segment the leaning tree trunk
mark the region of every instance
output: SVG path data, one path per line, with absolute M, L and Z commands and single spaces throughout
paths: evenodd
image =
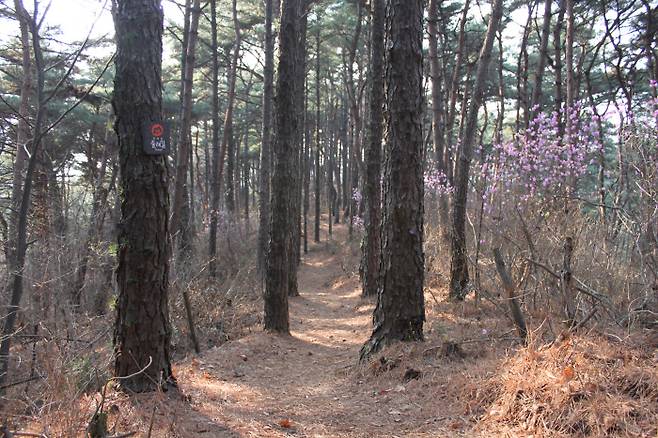
M 373 318 L 374 328 L 370 339 L 361 350 L 362 360 L 393 341 L 414 341 L 423 339 L 423 324 L 425 319 L 423 287 L 424 279 L 423 230 L 423 155 L 424 141 L 422 131 L 424 101 L 423 96 L 423 0 L 391 0 L 389 4 L 386 25 L 388 37 L 386 74 L 386 114 L 388 125 L 385 160 L 384 220 L 382 237 L 381 282 Z
M 147 156 L 142 151 L 144 125 L 163 119 L 161 74 L 163 15 L 160 0 L 117 0 L 114 11 L 117 45 L 113 105 L 116 118 L 115 130 L 118 136 L 122 198 L 118 242 L 118 266 L 116 272 L 119 293 L 114 341 L 115 356 L 114 376 L 132 376 L 120 382 L 127 388 L 137 392 L 152 390 L 175 383 L 170 362 L 170 329 L 168 308 L 169 240 L 167 235 L 168 229 L 169 196 L 167 188 L 168 173 L 166 156 Z
M 362 273 L 362 296 L 375 296 L 377 292 L 379 279 L 379 265 L 381 250 L 381 182 L 381 146 L 383 134 L 383 121 L 382 112 L 384 101 L 384 86 L 383 82 L 384 66 L 384 44 L 385 4 L 384 0 L 374 0 L 371 6 L 372 10 L 371 37 L 371 77 L 369 131 L 366 146 L 366 174 L 364 191 L 365 209 L 365 232 L 361 265 Z
M 296 188 L 296 176 L 297 170 L 294 165 L 299 154 L 299 146 L 297 142 L 298 111 L 291 110 L 298 102 L 295 93 L 296 89 L 302 90 L 293 83 L 297 79 L 296 63 L 301 41 L 298 34 L 300 21 L 298 16 L 303 0 L 283 0 L 279 42 L 280 46 L 279 67 L 276 87 L 275 110 L 276 130 L 273 144 L 274 160 L 272 169 L 270 239 L 265 280 L 264 308 L 265 312 L 264 325 L 266 330 L 283 333 L 289 333 L 289 322 L 288 301 L 290 269 L 296 269 L 296 263 L 290 263 L 290 259 L 296 255 L 292 251 L 293 228 L 297 226 L 298 217 L 293 217 Z
M 484 44 L 480 53 L 478 63 L 475 81 L 469 106 L 463 141 L 461 145 L 457 172 L 455 176 L 455 190 L 453 201 L 452 234 L 451 239 L 452 245 L 451 249 L 452 257 L 451 261 L 450 298 L 460 300 L 464 298 L 469 280 L 465 228 L 469 175 L 473 148 L 476 137 L 478 112 L 482 99 L 485 78 L 487 73 L 494 40 L 502 15 L 502 0 L 494 0 Z

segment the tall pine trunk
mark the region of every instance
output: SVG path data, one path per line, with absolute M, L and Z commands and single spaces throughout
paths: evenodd
M 314 207 L 315 211 L 314 226 L 314 242 L 319 243 L 320 241 L 321 202 L 321 191 L 320 150 L 321 145 L 320 134 L 320 116 L 321 112 L 320 107 L 321 103 L 320 84 L 321 77 L 320 62 L 320 24 L 318 20 L 316 32 L 316 43 L 315 88 L 315 154 L 314 161 L 315 171 L 314 186 L 315 192 Z
M 432 105 L 432 125 L 433 143 L 435 155 L 436 167 L 439 173 L 443 175 L 447 175 L 447 166 L 444 160 L 445 150 L 445 136 L 444 132 L 445 124 L 445 120 L 444 101 L 440 60 L 438 53 L 438 36 L 439 6 L 440 0 L 430 0 L 428 14 L 429 51 L 430 73 L 432 89 L 431 99 Z M 438 208 L 443 237 L 447 242 L 449 235 L 449 216 L 447 199 L 445 194 L 439 194 L 439 203 Z
M 224 121 L 221 143 L 219 150 L 219 156 L 216 161 L 217 168 L 216 173 L 213 177 L 213 208 L 211 221 L 210 238 L 210 263 L 209 270 L 211 274 L 216 272 L 217 268 L 216 240 L 217 235 L 219 208 L 219 201 L 221 194 L 222 180 L 224 169 L 224 164 L 229 147 L 229 143 L 233 141 L 232 136 L 233 115 L 235 98 L 236 92 L 237 64 L 239 60 L 239 53 L 241 41 L 241 35 L 238 17 L 237 16 L 237 0 L 233 0 L 232 5 L 232 11 L 234 27 L 235 39 L 230 68 L 228 75 L 228 87 L 227 106 Z M 231 176 L 227 180 L 227 192 L 230 181 L 231 192 L 233 188 L 232 183 L 233 174 L 232 169 L 227 169 L 227 174 Z M 218 199 L 215 205 L 215 195 Z
M 263 103 L 262 109 L 263 113 L 262 140 L 260 155 L 259 216 L 257 262 L 258 270 L 262 275 L 265 270 L 265 263 L 269 233 L 270 211 L 270 180 L 272 129 L 272 110 L 274 87 L 274 38 L 272 26 L 273 16 L 273 0 L 265 0 L 265 57 Z
M 19 126 L 16 147 L 25 149 L 23 158 L 17 151 L 18 169 L 14 169 L 14 182 L 19 184 L 12 190 L 12 202 L 18 213 L 10 218 L 10 227 L 15 227 L 9 246 L 9 279 L 8 288 L 11 292 L 10 300 L 4 320 L 0 345 L 0 396 L 4 393 L 4 387 L 9 371 L 11 341 L 17 316 L 24 291 L 23 277 L 27 250 L 27 237 L 28 217 L 34 176 L 41 143 L 41 130 L 44 114 L 44 69 L 37 22 L 38 10 L 34 9 L 34 14 L 31 18 L 20 0 L 15 2 L 21 33 L 22 55 L 22 69 L 29 69 L 31 64 L 29 50 L 30 43 L 28 29 L 32 31 L 32 43 L 34 54 L 34 65 L 36 72 L 36 97 L 37 111 L 32 131 L 29 133 L 29 126 Z M 29 114 L 30 79 L 22 83 L 19 115 Z M 30 72 L 24 70 L 23 74 L 29 77 Z M 25 176 L 21 174 L 25 167 Z
M 141 148 L 144 142 L 143 125 L 163 118 L 161 70 L 162 52 L 163 14 L 160 0 L 117 0 L 114 11 L 117 45 L 113 106 L 117 118 L 115 126 L 119 146 L 121 199 L 121 220 L 119 224 L 117 282 L 119 291 L 114 339 L 115 358 L 114 376 L 132 376 L 120 382 L 124 387 L 137 392 L 151 390 L 174 382 L 170 360 L 170 330 L 168 304 L 169 247 L 168 226 L 169 196 L 167 186 L 168 173 L 166 156 L 146 156 Z
M 284 333 L 289 333 L 289 321 L 288 298 L 290 287 L 291 269 L 296 269 L 296 263 L 291 263 L 291 259 L 295 256 L 292 247 L 294 240 L 294 229 L 297 225 L 298 218 L 294 216 L 296 197 L 296 161 L 299 156 L 299 145 L 297 141 L 298 120 L 299 112 L 292 110 L 298 102 L 295 92 L 302 89 L 294 84 L 297 77 L 300 23 L 299 15 L 302 10 L 303 0 L 283 0 L 279 40 L 280 50 L 278 75 L 276 87 L 275 110 L 276 129 L 273 144 L 274 159 L 272 171 L 270 236 L 265 281 L 264 308 L 264 328 L 269 331 Z
M 192 240 L 191 231 L 189 197 L 189 191 L 193 189 L 188 183 L 188 177 L 190 162 L 190 155 L 192 147 L 191 128 L 193 79 L 195 63 L 195 56 L 199 18 L 201 12 L 200 0 L 194 0 L 190 14 L 190 22 L 185 51 L 183 94 L 182 93 L 179 147 L 177 151 L 177 159 L 174 198 L 172 216 L 172 233 L 179 235 L 180 250 L 188 251 Z
M 386 74 L 386 114 L 388 125 L 385 160 L 384 216 L 382 237 L 381 284 L 373 317 L 374 328 L 370 339 L 361 350 L 362 360 L 393 341 L 414 341 L 423 339 L 423 324 L 425 319 L 423 287 L 424 279 L 423 230 L 423 154 L 424 142 L 422 130 L 424 100 L 423 95 L 423 57 L 422 53 L 423 27 L 423 0 L 390 0 L 386 23 L 388 37 Z
M 379 279 L 379 263 L 381 255 L 381 148 L 383 134 L 384 74 L 384 44 L 385 4 L 383 0 L 374 0 L 371 6 L 372 20 L 371 27 L 370 106 L 368 139 L 366 145 L 366 171 L 364 192 L 365 212 L 365 234 L 363 242 L 363 252 L 361 264 L 362 276 L 362 296 L 373 296 L 377 294 Z
M 550 35 L 551 11 L 552 0 L 545 0 L 545 5 L 539 54 L 539 61 L 535 75 L 535 83 L 533 91 L 531 111 L 533 115 L 533 119 L 539 112 L 542 102 L 542 85 L 546 63 L 548 59 L 548 46 Z
M 471 98 L 468 109 L 463 141 L 461 145 L 457 170 L 455 177 L 455 190 L 453 201 L 451 265 L 450 289 L 449 294 L 452 299 L 460 300 L 464 298 L 469 280 L 465 230 L 467 199 L 469 184 L 469 177 L 472 153 L 476 137 L 478 112 L 482 99 L 485 78 L 487 73 L 492 51 L 494 39 L 501 20 L 503 7 L 502 0 L 494 0 L 484 43 L 479 56 L 476 75 Z
M 220 159 L 219 136 L 219 93 L 218 89 L 219 75 L 219 68 L 217 48 L 217 39 L 216 0 L 210 0 L 211 12 L 211 40 L 212 64 L 212 162 L 210 220 L 209 239 L 209 276 L 213 278 L 217 276 L 217 239 L 220 199 Z

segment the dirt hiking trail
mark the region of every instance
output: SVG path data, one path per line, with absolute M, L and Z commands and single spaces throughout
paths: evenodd
M 334 228 L 334 241 L 311 245 L 308 254 L 303 257 L 298 276 L 300 296 L 290 299 L 291 336 L 280 336 L 257 331 L 245 337 L 205 352 L 200 356 L 180 363 L 174 369 L 187 405 L 184 413 L 173 407 L 157 413 L 156 424 L 161 436 L 200 437 L 349 437 L 444 436 L 434 422 L 438 416 L 434 410 L 427 410 L 416 400 L 421 380 L 406 382 L 377 379 L 357 366 L 358 351 L 370 334 L 373 303 L 361 300 L 358 276 L 348 274 L 343 270 L 341 248 L 346 237 L 346 229 L 340 225 Z M 415 386 L 416 391 L 406 391 Z

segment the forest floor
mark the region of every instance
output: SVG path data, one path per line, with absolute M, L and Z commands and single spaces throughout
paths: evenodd
M 503 307 L 493 298 L 454 303 L 447 300 L 444 275 L 432 267 L 446 264 L 427 250 L 425 342 L 394 344 L 365 364 L 358 364 L 359 350 L 371 333 L 374 301 L 361 299 L 358 272 L 358 242 L 348 240 L 345 225 L 337 225 L 332 240 L 310 245 L 298 272 L 300 296 L 290 298 L 291 336 L 263 333 L 257 292 L 255 302 L 239 311 L 250 317 L 248 327 L 229 341 L 176 361 L 173 369 L 180 388 L 165 393 L 128 395 L 111 389 L 103 402 L 111 433 L 117 436 L 130 432 L 139 437 L 255 437 L 361 438 L 366 437 L 519 437 L 618 436 L 655 438 L 658 431 L 658 335 L 655 330 L 617 331 L 602 320 L 589 325 L 586 332 L 565 336 L 546 308 L 529 306 L 527 320 L 532 330 L 530 346 L 521 346 Z M 84 436 L 84 428 L 101 398 L 98 392 L 80 397 L 78 410 L 65 404 L 36 421 L 29 430 L 61 437 Z
M 303 259 L 298 275 L 300 296 L 290 298 L 291 336 L 281 336 L 257 331 L 240 339 L 229 342 L 176 364 L 174 370 L 180 386 L 180 393 L 163 394 L 155 410 L 153 436 L 190 437 L 332 437 L 461 436 L 468 424 L 459 413 L 460 405 L 447 396 L 452 378 L 445 374 L 444 386 L 428 390 L 422 379 L 405 379 L 406 368 L 399 362 L 403 351 L 398 351 L 393 359 L 380 359 L 370 366 L 357 365 L 359 350 L 371 332 L 373 301 L 361 299 L 358 275 L 348 273 L 345 249 L 339 242 L 346 242 L 346 227 L 339 225 L 334 228 L 334 242 L 312 244 Z M 138 430 L 150 422 L 152 401 L 144 395 L 131 398 L 131 410 L 120 415 L 120 430 Z M 388 368 L 399 368 L 399 373 L 388 372 Z

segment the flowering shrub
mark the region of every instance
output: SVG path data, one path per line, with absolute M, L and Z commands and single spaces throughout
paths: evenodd
M 509 141 L 494 145 L 492 150 L 481 163 L 481 175 L 486 176 L 488 183 L 484 195 L 488 205 L 497 192 L 510 193 L 523 202 L 533 199 L 543 201 L 553 198 L 567 196 L 577 180 L 587 174 L 589 165 L 594 163 L 594 157 L 600 153 L 602 149 L 596 116 L 585 111 L 576 106 L 564 115 L 572 120 L 572 132 L 560 132 L 558 112 L 549 114 L 541 112 L 531 121 L 527 130 Z

